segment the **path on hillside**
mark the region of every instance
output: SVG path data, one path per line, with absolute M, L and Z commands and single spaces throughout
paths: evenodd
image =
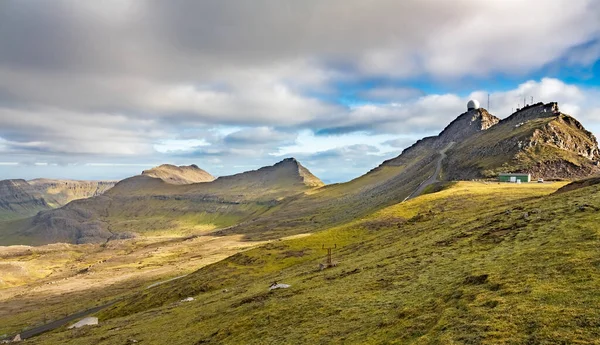
M 118 302 L 118 300 L 115 300 L 103 305 L 98 306 L 90 309 L 72 314 L 64 318 L 36 327 L 26 330 L 20 333 L 21 339 L 26 339 L 43 333 L 49 331 L 53 330 L 69 323 L 99 311 Z M 13 335 L 10 339 L 14 338 L 15 335 Z
M 435 172 L 427 179 L 420 184 L 404 201 L 414 198 L 420 195 L 428 186 L 438 182 L 438 178 L 441 171 L 443 161 L 446 157 L 446 153 L 456 142 L 450 142 L 446 147 L 439 151 L 440 156 L 437 162 Z

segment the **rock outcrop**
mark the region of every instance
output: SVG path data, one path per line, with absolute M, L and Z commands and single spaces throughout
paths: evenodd
M 471 110 L 460 115 L 453 121 L 439 134 L 438 139 L 440 145 L 442 146 L 450 142 L 455 142 L 464 140 L 479 132 L 486 130 L 500 122 L 500 119 L 489 113 L 485 108 L 479 108 L 481 109 Z

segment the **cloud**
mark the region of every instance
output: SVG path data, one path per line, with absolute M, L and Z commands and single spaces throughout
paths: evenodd
M 358 148 L 343 140 L 355 134 L 358 144 L 375 146 L 382 156 L 405 145 L 398 136 L 420 137 L 436 133 L 463 111 L 468 97 L 484 99 L 489 91 L 482 86 L 486 79 L 500 75 L 523 79 L 551 64 L 589 67 L 599 60 L 600 6 L 595 0 L 539 2 L 460 0 L 455 1 L 383 0 L 281 1 L 258 0 L 253 2 L 172 0 L 127 2 L 110 0 L 100 2 L 20 0 L 0 1 L 0 154 L 0 161 L 66 163 L 104 162 L 121 164 L 171 161 L 189 164 L 192 159 L 214 166 L 244 166 L 268 163 L 279 154 L 297 146 L 302 132 L 318 133 L 318 145 L 306 146 L 300 153 L 361 160 Z M 598 134 L 598 91 L 552 78 L 526 82 L 511 90 L 491 93 L 492 112 L 506 117 L 524 95 L 546 101 L 559 101 L 563 110 L 574 114 Z M 466 80 L 476 80 L 474 88 L 482 89 L 469 95 L 427 89 L 437 82 L 461 83 Z M 339 101 L 348 93 L 355 95 L 352 103 Z M 362 152 L 369 159 L 379 159 L 376 152 Z M 358 85 L 356 90 L 344 90 L 346 84 Z
M 409 99 L 413 99 L 426 94 L 423 91 L 416 88 L 410 87 L 380 87 L 376 88 L 373 88 L 362 92 L 360 95 L 363 98 L 374 101 L 379 101 L 398 102 Z
M 283 146 L 287 144 L 293 144 L 297 137 L 297 133 L 293 132 L 281 132 L 268 127 L 259 127 L 255 128 L 248 128 L 237 131 L 227 135 L 223 140 L 226 145 L 239 146 L 272 145 Z
M 413 138 L 409 138 L 403 137 L 404 138 L 399 138 L 391 140 L 384 141 L 382 144 L 396 148 L 400 148 L 402 149 L 410 146 L 416 142 Z

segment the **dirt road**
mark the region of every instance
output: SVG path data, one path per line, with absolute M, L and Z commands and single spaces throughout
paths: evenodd
M 438 178 L 441 171 L 442 163 L 446 157 L 446 153 L 456 142 L 450 142 L 445 148 L 439 151 L 440 157 L 437 162 L 435 172 L 428 179 L 424 181 L 418 186 L 416 190 L 411 193 L 404 201 L 414 198 L 418 196 L 430 185 L 438 182 Z

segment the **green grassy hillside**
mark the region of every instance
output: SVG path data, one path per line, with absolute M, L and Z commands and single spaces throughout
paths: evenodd
M 600 186 L 596 185 L 560 194 L 552 194 L 563 183 L 514 185 L 461 182 L 447 189 L 392 206 L 365 218 L 303 238 L 274 242 L 206 267 L 184 278 L 138 294 L 101 313 L 101 326 L 75 332 L 63 330 L 34 339 L 32 343 L 99 344 L 125 343 L 129 338 L 148 344 L 232 344 L 299 343 L 322 344 L 341 343 L 490 344 L 553 344 L 594 343 L 599 338 L 600 302 L 600 262 L 597 249 L 600 242 L 597 213 L 600 208 Z M 322 245 L 334 245 L 336 267 L 320 271 L 317 265 L 325 260 Z M 274 281 L 291 284 L 289 289 L 268 291 L 269 284 Z M 191 295 L 196 301 L 183 303 L 178 301 Z

